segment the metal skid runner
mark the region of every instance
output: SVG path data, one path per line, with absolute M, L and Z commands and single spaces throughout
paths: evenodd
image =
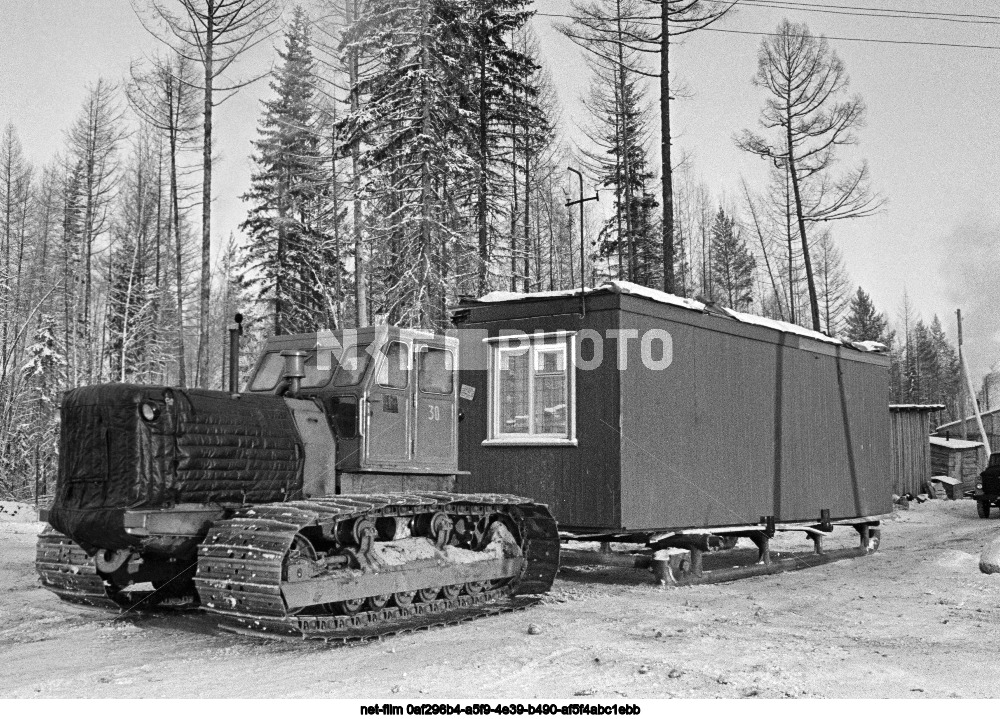
M 738 526 L 688 529 L 647 534 L 595 535 L 560 532 L 562 540 L 601 541 L 601 548 L 599 552 L 562 548 L 561 559 L 562 566 L 605 566 L 644 569 L 651 571 L 660 584 L 678 586 L 726 582 L 748 577 L 781 573 L 868 555 L 877 551 L 880 541 L 880 520 L 873 516 L 830 521 L 828 512 L 824 509 L 819 523 L 798 522 L 790 523 L 776 523 L 773 517 L 761 517 L 760 523 Z M 705 569 L 704 556 L 732 550 L 741 536 L 750 539 L 757 548 L 756 563 Z M 780 559 L 772 559 L 770 541 L 779 532 L 803 532 L 813 541 L 813 552 Z M 824 542 L 837 526 L 854 528 L 859 534 L 859 546 L 830 550 L 824 549 Z M 632 542 L 643 541 L 647 547 L 639 552 L 612 552 L 609 547 L 610 542 Z

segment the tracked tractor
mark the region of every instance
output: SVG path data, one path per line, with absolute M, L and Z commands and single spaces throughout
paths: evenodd
M 559 544 L 556 524 L 546 507 L 521 497 L 457 493 L 458 343 L 442 335 L 386 326 L 346 332 L 279 336 L 269 339 L 242 392 L 237 390 L 235 353 L 230 359 L 229 392 L 116 383 L 84 387 L 67 392 L 62 403 L 59 472 L 56 495 L 37 548 L 37 567 L 43 586 L 68 601 L 123 610 L 148 611 L 196 607 L 213 614 L 224 628 L 247 633 L 289 635 L 351 641 L 520 608 L 550 588 L 558 566 Z

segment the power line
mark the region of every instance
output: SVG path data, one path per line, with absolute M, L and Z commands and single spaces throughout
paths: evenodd
M 992 50 L 1000 50 L 1000 46 L 951 43 L 883 39 L 873 38 L 842 37 L 823 35 L 828 40 L 848 41 L 865 43 L 928 46 Z M 780 33 L 770 32 L 746 31 L 706 27 L 701 30 L 725 33 L 749 35 L 779 37 Z
M 893 8 L 882 8 L 867 6 L 845 5 L 832 5 L 824 3 L 806 2 L 799 0 L 749 0 L 754 3 L 773 5 L 779 4 L 783 6 L 789 5 L 802 7 L 844 10 L 855 10 L 888 13 L 910 16 L 926 16 L 930 19 L 953 18 L 973 18 L 991 20 L 1000 20 L 1000 15 L 987 15 L 967 13 L 956 13 L 941 11 L 922 11 Z M 747 0 L 738 0 L 738 4 L 747 4 Z M 726 0 L 707 0 L 711 2 L 723 2 Z
M 955 48 L 989 50 L 1000 50 L 1000 46 L 926 41 L 882 39 L 822 35 L 829 40 L 833 40 L 866 43 Z M 715 32 L 761 36 L 779 36 L 779 33 L 758 31 L 734 30 L 711 27 L 705 27 L 700 30 Z M 535 12 L 533 16 L 572 20 L 581 20 L 578 16 L 564 14 Z M 622 20 L 641 21 L 659 20 L 658 16 L 636 16 L 632 17 L 623 17 Z
M 1000 16 L 974 15 L 951 13 L 931 13 L 873 8 L 858 6 L 819 5 L 814 3 L 786 2 L 782 0 L 741 0 L 738 4 L 747 7 L 757 7 L 780 10 L 790 10 L 855 17 L 867 17 L 945 22 L 973 25 L 1000 25 Z M 722 0 L 709 0 L 709 2 L 719 2 Z

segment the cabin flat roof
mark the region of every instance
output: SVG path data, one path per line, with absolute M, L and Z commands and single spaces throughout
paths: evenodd
M 776 320 L 717 306 L 717 311 L 738 322 L 760 326 L 826 343 L 850 347 L 863 352 L 881 352 L 885 347 L 881 343 L 868 341 L 862 342 L 855 342 L 835 337 L 784 321 Z M 611 280 L 596 288 L 585 287 L 581 291 L 587 296 L 600 293 L 612 293 L 642 297 L 657 302 L 701 313 L 708 312 L 708 306 L 700 301 L 675 295 L 627 281 Z M 501 304 L 580 296 L 581 288 L 567 290 L 527 293 L 504 291 L 491 292 L 468 303 L 473 304 Z

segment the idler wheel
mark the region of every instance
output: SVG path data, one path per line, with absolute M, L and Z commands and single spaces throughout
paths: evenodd
M 453 599 L 461 593 L 462 585 L 449 585 L 441 588 L 441 595 L 442 599 L 449 600 Z
M 413 603 L 415 592 L 411 591 L 404 592 L 397 592 L 392 595 L 392 602 L 395 606 L 403 608 L 410 606 Z
M 311 568 L 317 557 L 315 550 L 311 542 L 304 535 L 296 534 L 284 558 L 284 577 L 286 581 L 301 581 L 312 577 Z

